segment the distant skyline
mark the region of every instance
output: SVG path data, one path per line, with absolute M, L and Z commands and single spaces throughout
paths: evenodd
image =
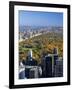
M 42 12 L 36 11 L 28 11 L 20 10 L 19 13 L 19 26 L 27 25 L 32 26 L 59 26 L 63 27 L 63 13 L 59 12 L 44 12 L 40 11 Z

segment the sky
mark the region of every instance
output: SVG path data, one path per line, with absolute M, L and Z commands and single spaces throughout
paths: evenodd
M 19 25 L 21 26 L 25 25 L 34 26 L 63 26 L 63 13 L 57 12 L 47 12 L 33 11 L 28 11 L 20 10 L 19 13 Z

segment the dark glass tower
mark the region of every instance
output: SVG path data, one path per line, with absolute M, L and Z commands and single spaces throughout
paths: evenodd
M 51 56 L 47 56 L 46 58 L 45 56 L 45 61 L 44 59 L 42 63 L 42 67 L 43 73 L 42 71 L 42 76 L 46 78 L 47 77 L 52 77 L 52 57 Z
M 59 49 L 55 48 L 54 47 L 53 54 L 49 54 L 44 57 L 42 61 L 42 72 L 43 70 L 42 75 L 44 77 L 55 77 L 55 70 L 56 60 L 57 62 L 59 58 L 58 57 L 58 50 Z

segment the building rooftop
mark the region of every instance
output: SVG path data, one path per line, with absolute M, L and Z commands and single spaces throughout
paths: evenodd
M 25 65 L 36 66 L 38 65 L 37 61 L 33 59 L 31 60 L 26 60 Z

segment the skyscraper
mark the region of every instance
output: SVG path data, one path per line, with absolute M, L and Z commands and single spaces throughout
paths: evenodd
M 52 77 L 52 57 L 50 56 L 46 56 L 44 60 L 42 60 L 42 76 L 46 78 L 47 77 Z
M 49 54 L 44 57 L 42 61 L 42 66 L 43 74 L 42 72 L 43 76 L 44 77 L 54 77 L 55 75 L 55 68 L 56 62 L 58 59 L 58 49 L 54 48 L 53 53 L 54 54 Z
M 56 63 L 54 72 L 56 73 L 54 74 L 56 78 L 57 77 L 62 77 L 63 75 L 63 60 L 57 60 Z

